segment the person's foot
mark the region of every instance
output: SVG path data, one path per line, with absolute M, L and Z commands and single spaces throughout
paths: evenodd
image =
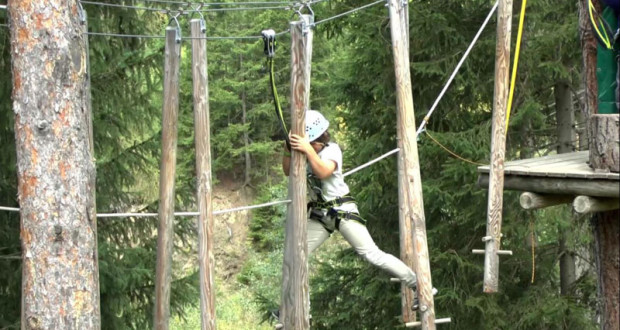
M 413 311 L 417 311 L 419 308 L 419 300 L 417 295 L 417 293 L 414 297 L 412 305 L 412 309 Z
M 412 287 L 411 288 L 413 292 L 413 296 L 414 296 L 412 305 L 411 309 L 416 312 L 419 308 L 419 301 L 418 294 L 417 285 L 416 285 Z

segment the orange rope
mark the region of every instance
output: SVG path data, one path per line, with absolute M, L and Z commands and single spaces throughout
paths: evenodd
M 432 137 L 428 131 L 428 130 L 423 131 L 425 132 L 430 139 L 442 148 L 453 156 L 463 161 L 476 165 L 484 166 L 485 165 L 489 165 L 487 164 L 480 163 L 466 159 L 458 155 L 447 148 L 438 141 L 433 137 Z

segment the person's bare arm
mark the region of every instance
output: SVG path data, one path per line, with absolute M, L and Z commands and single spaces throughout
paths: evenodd
M 320 179 L 324 179 L 332 175 L 332 174 L 336 169 L 337 165 L 335 161 L 330 160 L 326 161 L 321 159 L 316 152 L 310 143 L 304 138 L 298 135 L 292 134 L 290 135 L 291 149 L 301 152 L 305 153 L 313 173 Z

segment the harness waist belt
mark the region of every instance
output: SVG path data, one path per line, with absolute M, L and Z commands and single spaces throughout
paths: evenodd
M 332 208 L 332 207 L 341 205 L 348 202 L 355 202 L 354 198 L 350 196 L 343 196 L 330 201 L 322 202 L 309 202 L 306 207 L 317 208 Z

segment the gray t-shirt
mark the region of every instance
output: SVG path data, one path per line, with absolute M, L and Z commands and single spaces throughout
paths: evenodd
M 345 182 L 342 170 L 342 152 L 339 146 L 335 143 L 328 143 L 318 154 L 321 159 L 325 161 L 332 161 L 336 163 L 336 168 L 330 177 L 320 180 L 311 173 L 311 167 L 307 166 L 308 172 L 309 200 L 314 201 L 318 199 L 317 194 L 321 194 L 325 201 L 330 201 L 343 196 L 347 195 L 350 191 L 348 186 Z M 357 205 L 351 202 L 340 205 L 334 208 L 339 210 L 358 213 Z

